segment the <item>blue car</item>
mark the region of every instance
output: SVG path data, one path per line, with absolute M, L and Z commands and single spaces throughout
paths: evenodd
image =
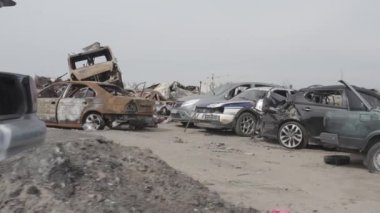
M 258 87 L 256 88 L 249 89 L 227 101 L 222 101 L 205 105 L 197 105 L 193 121 L 196 126 L 207 129 L 233 130 L 239 136 L 247 137 L 252 135 L 256 124 L 257 119 L 252 111 L 256 107 L 260 108 L 264 97 L 269 96 L 274 93 L 286 99 L 291 94 L 292 90 L 274 87 Z
M 36 116 L 37 106 L 37 91 L 34 80 L 29 76 L 7 73 L 0 72 L 0 160 L 25 149 L 35 145 L 44 141 L 46 133 L 46 128 L 44 122 L 40 121 Z

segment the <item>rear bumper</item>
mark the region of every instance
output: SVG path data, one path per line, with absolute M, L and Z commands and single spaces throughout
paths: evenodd
M 42 143 L 45 139 L 46 135 L 46 128 L 45 123 L 39 120 L 35 114 L 29 114 L 21 117 L 21 118 L 10 120 L 0 121 L 0 159 L 17 153 L 32 146 Z

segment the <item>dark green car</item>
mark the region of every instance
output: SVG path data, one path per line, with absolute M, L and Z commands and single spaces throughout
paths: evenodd
M 355 88 L 343 81 L 339 81 L 343 84 L 350 90 L 357 100 L 350 110 L 338 111 L 329 111 L 324 118 L 324 132 L 322 132 L 320 136 L 321 142 L 342 149 L 358 151 L 366 155 L 364 163 L 368 168 L 370 172 L 380 173 L 380 100 L 372 97 L 366 97 L 365 94 L 359 93 Z

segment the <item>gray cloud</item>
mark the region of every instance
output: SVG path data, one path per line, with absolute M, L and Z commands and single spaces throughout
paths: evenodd
M 379 1 L 333 0 L 306 1 L 302 0 L 258 0 L 195 0 L 189 1 L 167 0 L 144 0 L 134 1 L 126 0 L 102 1 L 98 0 L 76 1 L 72 0 L 60 1 L 27 1 L 19 0 L 17 7 L 0 9 L 1 28 L 0 35 L 0 69 L 13 72 L 58 76 L 67 71 L 66 57 L 69 52 L 74 52 L 95 41 L 112 46 L 124 73 L 124 78 L 130 82 L 146 81 L 150 82 L 178 80 L 187 83 L 195 83 L 205 79 L 213 73 L 222 81 L 244 81 L 249 80 L 279 83 L 290 82 L 299 87 L 315 84 L 331 84 L 337 82 L 343 70 L 345 79 L 356 84 L 380 89 L 377 83 L 380 67 L 379 57 L 380 53 L 380 29 L 377 22 L 380 16 L 377 10 L 380 5 Z

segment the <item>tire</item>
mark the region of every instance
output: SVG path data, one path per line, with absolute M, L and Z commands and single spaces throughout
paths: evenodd
M 252 136 L 255 130 L 256 121 L 257 121 L 255 116 L 252 114 L 247 112 L 243 112 L 238 118 L 235 125 L 234 130 L 237 135 L 244 137 L 248 137 Z
M 329 155 L 324 157 L 324 161 L 326 164 L 338 166 L 342 165 L 346 165 L 350 163 L 350 158 L 349 156 L 341 155 Z
M 308 142 L 308 140 L 307 133 L 305 129 L 300 123 L 291 121 L 285 123 L 279 128 L 278 133 L 278 142 L 284 147 L 288 149 L 301 149 L 306 147 Z
M 368 170 L 372 173 L 380 173 L 380 142 L 374 144 L 369 150 L 365 159 Z
M 85 116 L 83 120 L 82 127 L 85 130 L 103 130 L 105 126 L 105 122 L 103 118 L 99 113 L 91 112 Z

